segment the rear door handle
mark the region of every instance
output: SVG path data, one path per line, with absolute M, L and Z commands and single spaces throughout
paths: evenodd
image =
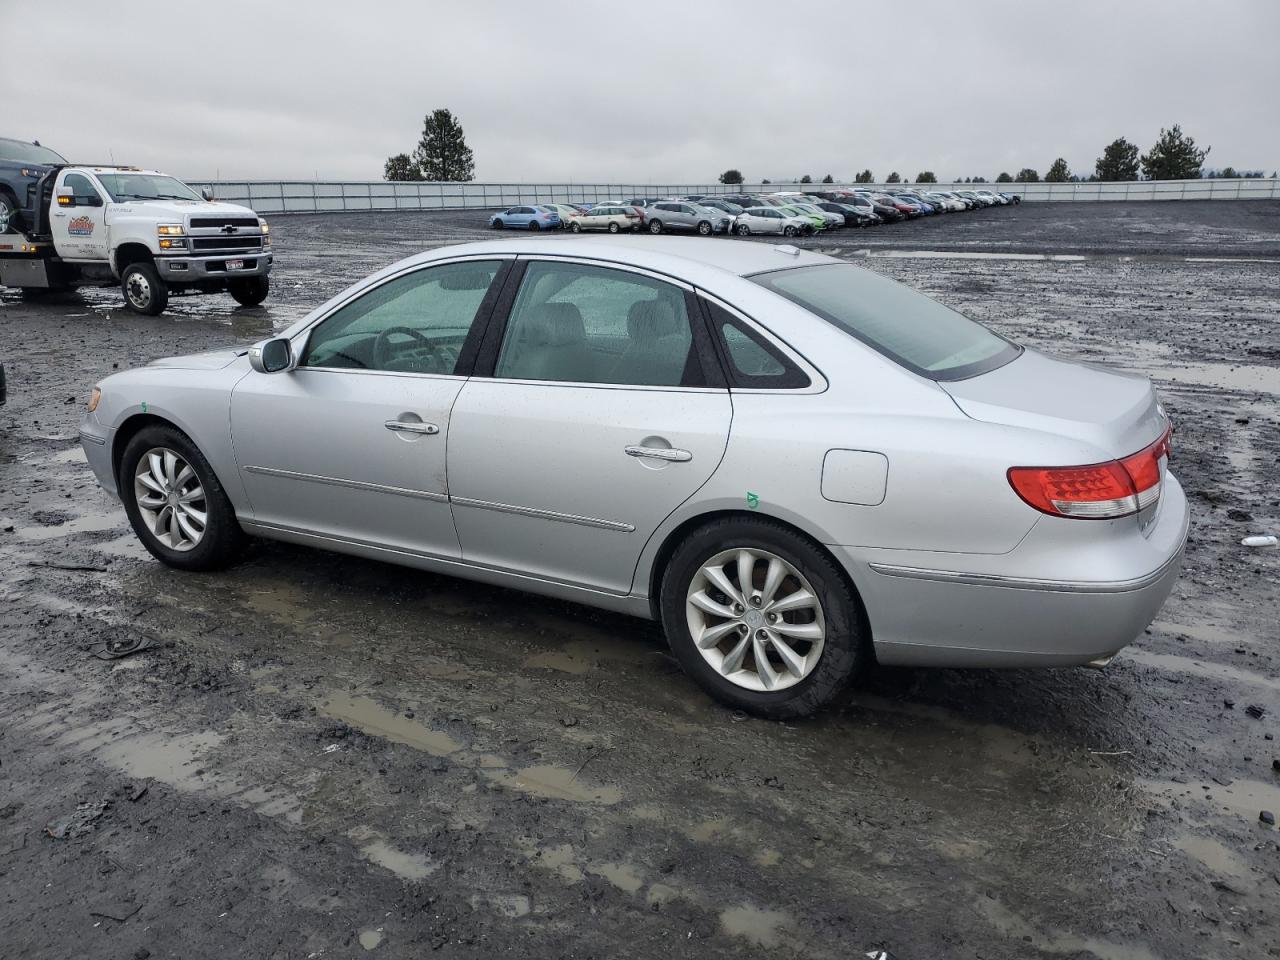
M 652 458 L 675 462 L 686 462 L 692 460 L 692 452 L 683 449 L 666 447 L 662 448 L 633 445 L 624 447 L 624 452 L 629 456 L 639 458 Z
M 425 422 L 392 420 L 386 420 L 383 425 L 390 431 L 430 435 L 439 434 L 439 427 L 435 424 Z

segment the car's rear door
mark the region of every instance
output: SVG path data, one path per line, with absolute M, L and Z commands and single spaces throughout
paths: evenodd
M 662 521 L 709 479 L 722 458 L 730 427 L 731 403 L 689 287 L 633 268 L 562 258 L 528 258 L 516 266 L 523 274 L 517 289 L 509 283 L 499 313 L 486 336 L 474 376 L 464 385 L 453 408 L 448 451 L 449 488 L 463 557 L 467 561 L 618 594 L 629 592 L 640 550 Z
M 249 373 L 235 386 L 231 401 L 231 425 L 235 455 L 256 522 L 274 528 L 452 558 L 460 553 L 449 504 L 445 469 L 451 410 L 471 366 L 502 278 L 513 257 L 489 256 L 414 267 L 374 284 L 334 310 L 293 340 L 300 359 L 295 369 L 278 373 Z

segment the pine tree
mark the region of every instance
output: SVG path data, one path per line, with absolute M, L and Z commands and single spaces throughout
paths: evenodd
M 420 169 L 408 154 L 401 153 L 388 158 L 384 167 L 384 179 L 388 181 L 404 182 L 409 181 L 422 181 L 423 177 Z
M 1009 183 L 1013 182 L 1013 177 L 1007 172 L 1001 172 L 996 179 L 996 183 Z
M 1037 171 L 1031 168 L 1024 168 L 1015 176 L 1015 181 L 1024 183 L 1029 182 L 1040 182 L 1040 177 Z
M 901 178 L 899 174 L 895 171 L 890 173 L 886 180 L 886 183 L 892 183 L 896 184 L 901 182 Z
M 1045 182 L 1068 182 L 1071 178 L 1071 174 L 1066 160 L 1060 157 L 1053 162 L 1044 178 Z
M 832 174 L 829 173 L 823 177 L 822 183 L 827 184 L 831 184 L 835 182 Z
M 915 179 L 915 183 L 920 184 L 935 184 L 938 182 L 935 174 L 931 171 L 923 171 L 919 173 Z
M 1096 159 L 1095 172 L 1096 179 L 1102 181 L 1133 181 L 1138 179 L 1139 162 L 1137 146 L 1120 137 L 1104 148 L 1103 156 Z
M 1193 138 L 1182 133 L 1180 125 L 1175 124 L 1169 130 L 1161 129 L 1160 137 L 1148 153 L 1140 157 L 1145 178 L 1153 180 L 1200 179 L 1203 162 L 1211 148 L 1197 149 Z
M 874 182 L 873 172 L 869 169 L 866 169 L 855 176 L 855 183 L 870 183 Z
M 730 168 L 720 175 L 719 180 L 720 184 L 742 184 L 744 181 L 743 174 L 737 168 Z
M 810 184 L 813 182 L 811 176 L 807 174 L 800 177 L 799 183 L 804 184 Z
M 424 179 L 431 181 L 454 182 L 470 181 L 474 179 L 473 154 L 467 145 L 462 127 L 448 109 L 437 109 L 424 117 L 423 133 L 415 152 L 414 159 L 421 170 Z

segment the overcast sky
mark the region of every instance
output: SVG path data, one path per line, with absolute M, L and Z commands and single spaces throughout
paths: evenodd
M 739 167 L 749 180 L 831 174 L 842 180 L 869 166 L 880 180 L 892 169 L 910 177 L 927 168 L 943 179 L 1047 167 L 1061 154 L 1074 172 L 1089 174 L 1104 145 L 1121 134 L 1147 150 L 1162 127 L 1176 123 L 1212 150 L 1207 165 L 1273 169 L 1280 166 L 1280 117 L 1274 100 L 1280 81 L 1280 1 L 1078 0 L 1050 5 L 1024 0 L 912 0 L 910 4 L 733 0 L 384 2 L 341 0 L 98 3 L 90 0 L 0 0 L 0 36 L 31 39 L 6 43 L 0 62 L 0 135 L 40 140 L 73 160 L 137 163 L 188 178 L 379 179 L 387 155 L 413 149 L 426 111 L 447 106 L 460 119 L 475 155 L 477 180 L 711 183 L 726 167 Z

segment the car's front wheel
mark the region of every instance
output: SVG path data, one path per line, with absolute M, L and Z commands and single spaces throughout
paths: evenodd
M 577 233 L 581 232 L 581 224 L 575 221 L 570 224 L 570 228 L 571 232 Z
M 783 230 L 784 236 L 789 237 L 794 237 L 797 231 L 795 225 L 786 225 Z
M 211 466 L 189 437 L 173 427 L 159 424 L 145 427 L 129 440 L 121 458 L 117 485 L 132 527 L 148 551 L 168 566 L 199 571 L 221 568 L 236 559 L 247 539 L 238 523 L 232 506 Z
M 711 223 L 704 221 L 700 221 L 697 225 L 697 232 L 703 236 L 710 236 L 713 230 Z
M 661 234 L 663 231 L 663 225 L 661 221 L 655 219 L 648 222 L 648 229 L 651 234 Z
M 736 227 L 736 233 L 740 236 L 746 236 L 750 235 L 751 231 L 748 225 L 744 224 L 741 224 Z
M 859 602 L 843 573 L 820 548 L 783 525 L 767 519 L 731 518 L 715 521 L 695 531 L 674 552 L 662 578 L 660 604 L 663 625 L 671 647 L 687 673 L 724 704 L 769 718 L 780 719 L 807 716 L 830 704 L 872 658 Z

